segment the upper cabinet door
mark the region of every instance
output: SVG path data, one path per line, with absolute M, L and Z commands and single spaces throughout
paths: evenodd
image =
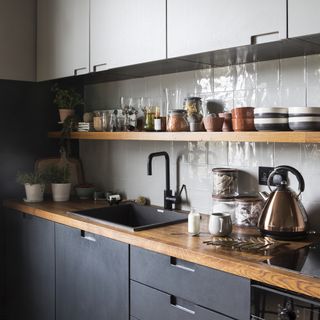
M 168 38 L 168 58 L 228 48 L 251 44 L 278 40 L 286 38 L 286 0 L 270 0 L 266 1 L 248 0 L 167 0 Z
M 0 79 L 20 80 L 29 81 L 34 81 L 35 77 L 36 63 L 35 64 L 36 56 L 35 52 L 36 44 L 36 0 L 8 0 L 6 1 L 0 1 L 0 41 L 1 45 L 0 54 L 0 61 L 1 65 L 0 72 Z
M 65 77 L 89 72 L 89 0 L 38 0 L 37 55 L 37 80 L 39 81 Z
M 90 37 L 90 59 L 91 71 L 97 71 L 135 64 L 164 59 L 166 58 L 166 0 L 160 0 L 91 0 Z
M 288 34 L 289 38 L 320 33 L 320 21 L 319 17 L 320 9 L 320 0 L 308 0 L 304 1 L 298 0 L 288 0 Z

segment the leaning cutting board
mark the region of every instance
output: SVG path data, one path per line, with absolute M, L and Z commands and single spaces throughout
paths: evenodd
M 62 151 L 60 157 L 52 157 L 40 159 L 36 160 L 35 165 L 35 171 L 39 172 L 44 170 L 52 165 L 56 165 L 60 166 L 67 165 L 69 166 L 70 170 L 72 189 L 77 185 L 84 183 L 84 177 L 82 165 L 80 159 L 71 158 L 67 158 L 65 154 L 66 153 Z

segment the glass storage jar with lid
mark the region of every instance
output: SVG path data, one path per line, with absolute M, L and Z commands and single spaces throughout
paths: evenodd
M 170 111 L 168 115 L 167 130 L 167 131 L 171 132 L 188 131 L 189 131 L 189 124 L 187 120 L 187 113 L 185 110 L 181 109 L 175 109 L 171 111 Z
M 263 199 L 257 196 L 243 196 L 235 198 L 235 224 L 241 226 L 257 226 L 257 224 L 263 205 Z
M 97 111 L 93 111 L 93 124 L 95 131 L 108 131 L 109 124 L 110 120 L 110 115 L 108 110 L 95 110 Z
M 212 213 L 227 213 L 231 215 L 231 218 L 233 224 L 235 221 L 235 198 L 233 197 L 228 197 L 212 196 Z
M 213 176 L 213 189 L 212 194 L 213 196 L 228 197 L 233 197 L 238 195 L 238 171 L 237 169 L 227 168 L 214 168 L 213 170 L 212 168 Z

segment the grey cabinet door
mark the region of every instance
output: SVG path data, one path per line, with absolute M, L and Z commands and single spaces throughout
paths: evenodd
M 230 317 L 240 320 L 246 320 L 250 318 L 250 280 L 224 272 L 205 267 L 199 265 L 140 248 L 132 246 L 130 257 L 130 273 L 131 279 L 175 296 L 181 298 Z
M 54 260 L 54 223 L 34 216 L 24 214 L 14 210 L 6 209 L 5 226 L 5 300 L 7 320 L 18 320 L 22 319 L 39 320 L 55 320 L 55 299 L 54 295 L 55 283 L 54 277 L 55 273 Z
M 307 0 L 303 1 L 299 0 L 288 0 L 288 36 L 289 38 L 302 36 L 315 34 L 320 32 L 320 21 L 319 17 L 320 7 L 320 0 Z
M 62 225 L 56 223 L 56 320 L 120 320 L 129 318 L 129 246 L 123 243 Z

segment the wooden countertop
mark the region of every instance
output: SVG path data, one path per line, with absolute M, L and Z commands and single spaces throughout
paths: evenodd
M 132 232 L 106 225 L 102 223 L 94 222 L 84 217 L 76 216 L 66 212 L 70 211 L 107 206 L 104 202 L 85 201 L 81 200 L 60 203 L 49 201 L 34 204 L 13 200 L 6 200 L 4 206 L 18 210 L 22 212 L 80 229 L 133 245 L 178 258 L 247 278 L 284 289 L 289 290 L 319 299 L 320 299 L 320 278 L 310 277 L 288 270 L 270 266 L 261 262 L 269 257 L 251 253 L 228 250 L 204 244 L 203 241 L 211 239 L 207 229 L 208 219 L 204 217 L 201 223 L 201 233 L 199 237 L 193 237 L 187 233 L 187 223 L 183 223 L 136 232 Z M 250 228 L 234 228 L 235 233 L 258 235 L 257 230 Z M 308 242 L 290 242 L 285 250 L 298 248 L 308 244 Z

